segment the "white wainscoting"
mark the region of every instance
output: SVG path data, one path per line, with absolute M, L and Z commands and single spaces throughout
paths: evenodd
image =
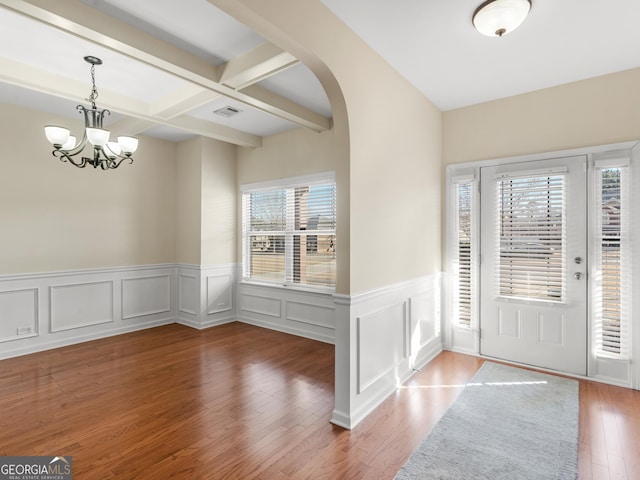
M 331 294 L 289 289 L 283 287 L 253 284 L 240 282 L 238 286 L 238 296 L 237 317 L 239 321 L 300 336 L 328 343 L 335 343 L 335 309 L 334 300 Z
M 177 266 L 177 273 L 178 295 L 177 322 L 195 328 L 200 329 L 231 322 L 236 320 L 235 295 L 235 285 L 237 276 L 238 264 L 232 264 L 209 266 L 182 265 Z
M 21 289 L 0 290 L 0 342 L 10 341 L 19 338 L 24 338 L 33 337 L 38 335 L 39 320 L 39 290 L 36 288 L 23 288 Z
M 413 373 L 442 351 L 441 324 L 441 274 L 434 274 L 429 276 L 352 296 L 335 295 L 336 317 L 336 397 L 332 423 L 350 429 L 354 427 L 410 377 Z
M 7 358 L 175 322 L 177 314 L 174 297 L 176 265 L 152 265 L 144 266 L 0 276 L 0 358 Z

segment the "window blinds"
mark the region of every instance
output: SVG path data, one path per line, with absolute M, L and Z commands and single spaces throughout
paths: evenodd
M 629 336 L 630 255 L 629 248 L 629 239 L 628 166 L 610 166 L 596 164 L 596 190 L 594 212 L 596 220 L 595 234 L 594 317 L 596 351 L 622 357 L 628 356 Z
M 336 240 L 335 236 L 336 218 L 336 189 L 335 182 L 332 177 L 312 181 L 306 180 L 265 188 L 247 189 L 243 191 L 243 278 L 257 281 L 287 285 L 292 284 L 335 287 L 336 257 Z
M 563 301 L 565 296 L 565 208 L 565 176 L 563 172 L 533 173 L 527 175 L 523 174 L 515 176 L 503 174 L 497 178 L 499 236 L 497 245 L 499 262 L 496 281 L 498 296 L 544 301 Z
M 457 239 L 456 244 L 456 254 L 455 263 L 457 267 L 455 302 L 455 323 L 460 327 L 470 328 L 472 323 L 472 248 L 475 248 L 472 244 L 472 180 L 466 180 L 455 183 L 455 216 L 456 220 L 455 233 Z

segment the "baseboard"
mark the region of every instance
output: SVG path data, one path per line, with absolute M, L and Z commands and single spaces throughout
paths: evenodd
M 229 317 L 213 320 L 201 323 L 193 320 L 179 317 L 175 320 L 175 323 L 199 330 L 201 330 L 237 321 L 234 315 Z
M 271 322 L 266 322 L 254 319 L 243 318 L 239 316 L 236 320 L 239 322 L 248 324 L 264 328 L 314 340 L 330 344 L 334 344 L 334 336 L 322 335 L 302 329 L 301 329 L 275 324 Z
M 99 332 L 91 334 L 83 334 L 63 339 L 40 343 L 32 345 L 18 346 L 12 349 L 0 351 L 0 360 L 10 358 L 36 353 L 81 343 L 88 342 L 110 337 L 176 323 L 174 318 L 171 319 L 157 320 Z

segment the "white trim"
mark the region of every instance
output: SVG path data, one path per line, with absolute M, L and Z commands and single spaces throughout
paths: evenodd
M 441 273 L 434 273 L 426 276 L 349 296 L 340 294 L 333 295 L 333 301 L 336 309 L 335 404 L 331 422 L 344 428 L 352 429 L 388 397 L 418 369 L 442 351 L 441 330 Z
M 445 192 L 445 270 L 443 280 L 443 337 L 445 349 L 479 356 L 479 350 L 472 348 L 462 348 L 451 341 L 456 329 L 451 325 L 450 296 L 451 287 L 448 273 L 451 257 L 450 243 L 452 223 L 452 186 L 458 179 L 477 178 L 477 172 L 481 167 L 495 166 L 539 160 L 586 155 L 589 160 L 585 166 L 591 178 L 596 166 L 619 166 L 632 165 L 631 204 L 637 204 L 636 197 L 640 188 L 640 165 L 635 165 L 640 159 L 640 141 L 630 141 L 618 143 L 577 148 L 552 152 L 545 152 L 491 159 L 447 165 L 445 171 L 446 177 Z M 629 368 L 628 381 L 624 379 L 624 372 L 620 369 L 620 376 L 615 378 L 598 373 L 596 366 L 601 359 L 622 365 L 622 361 L 601 356 L 597 357 L 591 353 L 592 338 L 591 334 L 592 328 L 591 308 L 589 308 L 588 331 L 589 359 L 587 377 L 577 377 L 640 389 L 640 366 L 637 362 L 627 363 Z M 635 359 L 640 358 L 640 316 L 633 314 L 630 336 L 632 344 L 631 349 L 631 358 Z M 631 221 L 632 250 L 640 237 L 640 222 Z M 632 251 L 632 269 L 636 272 L 640 271 L 640 255 Z M 631 282 L 632 300 L 640 297 L 640 282 Z M 593 186 L 590 180 L 588 195 L 590 205 L 593 197 Z M 476 344 L 479 344 L 480 330 L 474 330 L 473 334 Z M 593 238 L 589 233 L 589 249 L 593 248 Z M 591 253 L 589 253 L 589 264 L 591 264 Z M 589 289 L 589 299 L 593 294 Z M 481 258 L 477 260 L 479 268 Z M 588 230 L 592 230 L 591 223 Z
M 495 166 L 539 160 L 544 160 L 552 158 L 558 159 L 566 157 L 585 155 L 611 154 L 613 152 L 620 150 L 629 150 L 640 145 L 640 141 L 630 141 L 611 144 L 555 151 L 511 156 L 499 158 L 492 158 L 468 162 L 447 165 L 446 169 L 453 172 L 465 169 L 472 169 L 490 166 Z
M 295 177 L 290 177 L 282 179 L 276 179 L 268 181 L 240 185 L 240 189 L 241 193 L 250 193 L 254 191 L 265 190 L 273 188 L 288 188 L 305 185 L 311 185 L 328 181 L 335 182 L 335 171 L 330 171 L 326 172 Z
M 568 173 L 568 168 L 565 166 L 560 166 L 558 167 L 544 168 L 527 170 L 523 171 L 519 170 L 516 172 L 504 172 L 496 173 L 494 177 L 496 179 L 515 179 L 526 178 L 536 176 L 559 175 Z

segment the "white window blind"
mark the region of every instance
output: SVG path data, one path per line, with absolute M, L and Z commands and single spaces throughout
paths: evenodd
M 565 176 L 563 172 L 549 173 L 533 173 L 514 175 L 503 174 L 496 179 L 498 200 L 498 250 L 499 266 L 497 270 L 496 287 L 499 296 L 544 301 L 563 301 L 565 297 L 565 213 Z
M 596 351 L 600 354 L 604 353 L 626 358 L 629 354 L 630 282 L 629 217 L 628 166 L 609 166 L 605 165 L 596 165 L 596 191 L 594 209 L 594 216 L 596 220 L 595 235 L 594 316 Z
M 455 292 L 454 297 L 455 305 L 454 309 L 455 313 L 454 323 L 461 327 L 470 328 L 472 324 L 473 278 L 472 273 L 472 250 L 476 248 L 472 243 L 472 190 L 473 184 L 472 180 L 463 180 L 455 183 L 455 256 L 454 260 L 455 278 Z
M 336 261 L 336 188 L 333 176 L 322 178 L 285 180 L 279 185 L 272 186 L 244 187 L 242 197 L 243 257 L 243 278 L 249 280 L 286 285 L 297 285 L 335 287 Z

